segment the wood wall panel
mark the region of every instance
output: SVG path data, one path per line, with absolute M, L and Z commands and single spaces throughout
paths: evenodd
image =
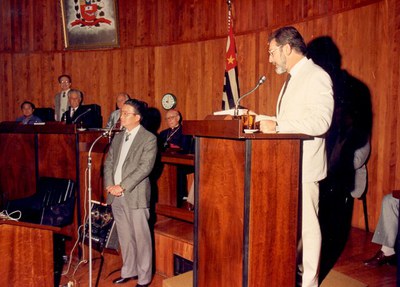
M 224 67 L 224 58 L 227 29 L 227 6 L 225 1 L 203 0 L 118 0 L 121 48 L 89 51 L 67 51 L 63 49 L 63 41 L 60 2 L 52 0 L 34 1 L 2 0 L 0 4 L 0 114 L 0 120 L 14 120 L 20 113 L 19 105 L 23 100 L 32 99 L 38 107 L 53 106 L 54 95 L 58 89 L 57 77 L 62 73 L 72 74 L 73 86 L 85 91 L 85 103 L 98 103 L 102 108 L 104 123 L 115 106 L 115 96 L 118 92 L 125 91 L 159 109 L 163 118 L 165 111 L 161 109 L 160 100 L 164 93 L 171 92 L 178 96 L 178 107 L 186 119 L 202 119 L 213 111 L 220 109 Z M 369 163 L 369 188 L 368 199 L 371 228 L 376 224 L 383 195 L 400 186 L 400 158 L 395 155 L 400 152 L 400 136 L 398 119 L 399 109 L 399 57 L 400 3 L 395 0 L 333 0 L 271 1 L 255 0 L 243 1 L 233 0 L 234 28 L 238 50 L 240 88 L 243 93 L 251 89 L 261 75 L 267 75 L 267 82 L 242 102 L 259 113 L 274 114 L 276 99 L 284 79 L 274 73 L 274 67 L 268 63 L 267 37 L 271 30 L 283 25 L 293 25 L 299 29 L 307 42 L 321 36 L 330 36 L 337 45 L 342 56 L 342 68 L 367 85 L 371 93 L 374 117 L 371 157 Z M 356 200 L 354 225 L 363 227 L 362 208 Z
M 77 180 L 77 171 L 75 167 L 77 166 L 76 157 L 76 150 L 70 147 L 76 146 L 76 138 L 75 134 L 39 134 L 38 159 L 39 163 L 38 168 L 38 173 L 40 177 L 48 177 L 65 178 L 73 180 L 76 184 Z
M 2 204 L 4 199 L 6 201 L 32 195 L 36 192 L 36 177 L 35 140 L 35 136 L 32 134 L 16 134 L 5 133 L 1 135 L 0 150 L 4 152 L 2 158 L 2 164 L 0 166 L 0 188 L 1 196 L 0 203 Z M 26 145 L 14 145 L 15 141 L 26 143 Z M 12 164 L 16 162 L 20 163 L 18 165 Z M 12 180 L 17 178 L 22 180 Z M 23 179 L 20 175 L 24 175 Z

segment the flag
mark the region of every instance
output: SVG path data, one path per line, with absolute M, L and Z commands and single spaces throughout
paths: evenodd
M 230 10 L 229 8 L 228 21 L 228 35 L 226 51 L 225 66 L 225 72 L 223 92 L 222 99 L 222 109 L 225 110 L 231 109 L 235 107 L 235 104 L 238 99 L 240 94 L 239 87 L 238 77 L 237 56 L 234 36 L 232 27 L 231 23 Z

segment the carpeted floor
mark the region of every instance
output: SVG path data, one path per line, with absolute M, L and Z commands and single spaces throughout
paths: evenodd
M 331 270 L 328 274 L 324 281 L 322 282 L 321 287 L 366 287 L 367 285 L 361 282 L 339 272 Z M 192 286 L 192 272 L 188 272 L 178 276 L 164 280 L 163 285 L 165 287 L 188 287 Z
M 341 273 L 333 270 L 331 270 L 323 281 L 321 285 L 321 287 L 365 287 L 369 285 L 367 285 L 361 282 Z

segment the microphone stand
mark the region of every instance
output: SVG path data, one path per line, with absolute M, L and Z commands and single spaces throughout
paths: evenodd
M 255 91 L 259 86 L 265 82 L 266 78 L 265 76 L 262 76 L 259 80 L 256 86 L 251 90 L 243 95 L 244 96 L 239 97 L 237 101 L 236 102 L 234 112 L 234 118 L 238 118 L 238 110 L 239 102 L 244 98 Z
M 103 137 L 109 137 L 109 141 L 110 143 L 111 134 L 114 126 L 113 126 L 106 132 L 105 132 L 95 139 L 90 148 L 88 154 L 88 203 L 89 213 L 88 222 L 89 228 L 88 226 L 89 240 L 89 287 L 93 286 L 92 285 L 92 223 L 91 204 L 91 196 L 92 192 L 91 179 L 91 172 L 92 162 L 91 153 L 93 148 L 98 141 Z
M 73 121 L 71 122 L 74 124 L 76 124 L 78 119 L 79 119 L 84 115 L 90 112 L 91 110 L 91 108 L 89 108 L 81 114 L 77 116 L 77 118 Z

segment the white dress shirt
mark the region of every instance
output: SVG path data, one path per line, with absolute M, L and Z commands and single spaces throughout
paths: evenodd
M 139 129 L 140 125 L 137 126 L 130 131 L 126 131 L 125 134 L 125 138 L 128 133 L 130 134 L 127 140 L 123 139 L 122 144 L 119 160 L 118 163 L 114 177 L 114 183 L 117 185 L 121 183 L 122 179 L 122 168 L 129 150 L 136 135 Z

